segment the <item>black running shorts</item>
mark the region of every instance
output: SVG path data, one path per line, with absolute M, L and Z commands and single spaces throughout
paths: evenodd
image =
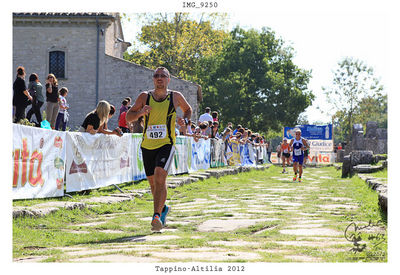
M 283 156 L 287 158 L 289 158 L 290 157 L 290 153 L 283 153 Z
M 154 150 L 150 150 L 143 148 L 141 148 L 142 152 L 142 155 L 146 176 L 150 176 L 154 175 L 154 171 L 156 167 L 160 167 L 164 169 L 164 170 L 168 172 L 168 170 L 173 160 L 174 155 L 175 151 L 175 147 L 172 144 L 168 144 Z

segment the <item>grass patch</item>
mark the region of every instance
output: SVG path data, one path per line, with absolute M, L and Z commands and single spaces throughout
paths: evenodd
M 168 201 L 173 205 L 169 221 L 190 221 L 190 223 L 168 225 L 167 229 L 175 229 L 175 231 L 165 232 L 159 236 L 175 235 L 179 238 L 141 243 L 129 243 L 129 238 L 152 235 L 150 228 L 150 221 L 140 219 L 151 217 L 153 210 L 152 194 L 145 194 L 142 198 L 111 204 L 92 204 L 90 208 L 70 210 L 62 210 L 41 218 L 20 217 L 13 220 L 13 258 L 20 258 L 30 256 L 46 256 L 48 262 L 66 262 L 69 256 L 58 248 L 63 247 L 85 246 L 97 248 L 101 245 L 146 245 L 161 244 L 160 252 L 176 245 L 180 248 L 192 248 L 215 247 L 207 244 L 212 241 L 231 241 L 240 240 L 259 243 L 260 250 L 290 250 L 289 255 L 303 255 L 320 258 L 326 262 L 382 262 L 387 261 L 387 244 L 386 235 L 379 240 L 371 238 L 374 234 L 362 233 L 361 238 L 367 242 L 366 248 L 358 252 L 340 251 L 341 245 L 337 246 L 339 253 L 312 247 L 282 246 L 275 241 L 292 241 L 301 240 L 298 236 L 279 233 L 283 229 L 287 229 L 299 224 L 304 219 L 313 219 L 326 220 L 323 227 L 343 232 L 350 222 L 354 222 L 361 225 L 372 221 L 386 227 L 386 221 L 382 217 L 377 202 L 377 195 L 360 178 L 342 179 L 341 174 L 332 167 L 314 168 L 305 169 L 302 183 L 291 182 L 292 172 L 289 168 L 289 174 L 281 174 L 281 167 L 273 166 L 263 171 L 254 171 L 217 178 L 210 178 L 177 188 L 168 190 Z M 206 220 L 215 219 L 232 220 L 249 218 L 258 219 L 275 219 L 232 231 L 224 232 L 198 232 L 197 227 Z M 290 262 L 283 252 L 272 253 L 259 251 L 250 246 L 231 247 L 232 253 L 238 251 L 259 253 L 262 262 Z M 78 201 L 83 198 L 106 195 L 113 192 L 120 193 L 113 186 L 91 191 L 88 195 L 76 194 L 72 200 Z M 137 183 L 127 183 L 121 186 L 123 190 L 149 189 L 147 181 Z M 336 204 L 355 204 L 357 209 L 328 209 L 321 207 Z M 16 205 L 29 205 L 50 200 L 22 200 L 12 203 Z M 101 221 L 106 223 L 86 227 L 84 223 L 91 223 Z M 67 230 L 88 231 L 89 234 L 72 233 Z M 120 255 L 135 255 L 134 253 L 117 250 Z M 105 233 L 101 230 L 120 230 L 121 233 Z M 275 202 L 294 203 L 294 205 L 274 205 Z M 140 254 L 151 258 L 151 251 L 144 251 Z M 337 201 L 333 198 L 344 198 L 349 200 Z M 71 200 L 66 197 L 51 200 Z M 343 241 L 343 236 L 336 237 Z M 254 234 L 263 230 L 262 234 Z M 221 209 L 221 212 L 211 211 Z M 309 236 L 308 240 L 314 240 Z

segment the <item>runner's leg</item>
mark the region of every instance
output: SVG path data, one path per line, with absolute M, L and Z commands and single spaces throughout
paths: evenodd
M 154 213 L 158 213 L 161 214 L 163 208 L 167 197 L 167 184 L 166 186 L 167 171 L 160 167 L 156 167 L 155 169 L 154 178 L 154 191 L 153 195 L 154 203 Z

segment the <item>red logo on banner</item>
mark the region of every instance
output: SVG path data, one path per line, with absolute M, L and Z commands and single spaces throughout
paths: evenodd
M 85 162 L 82 163 L 78 165 L 74 162 L 76 161 L 72 161 L 72 163 L 70 169 L 69 174 L 80 173 L 87 173 L 87 166 Z
M 62 189 L 63 188 L 63 184 L 64 180 L 63 178 L 58 178 L 57 180 L 56 178 L 57 189 Z
M 121 169 L 125 167 L 129 167 L 130 166 L 129 163 L 129 156 L 128 159 L 125 159 L 121 158 L 120 161 L 120 167 Z
M 19 173 L 19 163 L 20 163 L 19 159 L 22 158 L 21 186 L 23 187 L 27 181 L 34 187 L 38 185 L 43 186 L 44 182 L 42 176 L 42 172 L 41 167 L 43 159 L 43 153 L 37 150 L 33 151 L 31 155 L 28 150 L 27 138 L 22 138 L 22 149 L 15 149 L 13 153 L 13 158 L 14 162 L 13 169 L 14 167 L 13 176 L 13 187 L 17 187 L 20 174 Z M 37 161 L 37 168 L 35 172 L 34 166 Z M 33 175 L 36 171 L 36 176 Z M 28 170 L 28 164 L 29 166 L 29 173 Z
M 63 141 L 61 137 L 60 136 L 56 136 L 54 140 L 54 146 L 58 148 L 62 148 L 62 143 Z

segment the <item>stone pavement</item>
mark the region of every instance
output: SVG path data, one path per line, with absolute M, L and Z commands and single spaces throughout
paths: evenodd
M 327 256 L 336 261 L 354 249 L 354 244 L 345 239 L 344 232 L 350 222 L 345 217 L 353 217 L 360 206 L 353 198 L 335 194 L 326 182 L 334 178 L 325 175 L 323 169 L 306 168 L 303 183 L 291 182 L 292 174 L 277 174 L 265 180 L 261 177 L 254 178 L 251 185 L 236 187 L 221 196 L 210 191 L 206 198 L 199 198 L 186 202 L 182 197 L 169 200 L 172 210 L 166 227 L 159 233 L 150 233 L 146 235 L 117 238 L 112 242 L 87 245 L 83 244 L 74 246 L 53 248 L 62 251 L 64 262 L 137 262 L 141 263 L 158 262 L 233 262 L 237 261 L 252 262 L 326 262 Z M 65 232 L 76 234 L 88 234 L 95 228 L 109 234 L 122 233 L 132 225 L 128 223 L 119 225 L 119 229 L 107 230 L 101 229 L 101 225 L 109 221 L 131 213 L 114 213 L 79 224 L 74 224 L 65 229 Z M 47 260 L 45 256 L 30 257 L 14 259 L 14 262 L 39 262 Z M 370 234 L 386 234 L 386 227 L 382 225 L 366 227 Z M 338 179 L 334 186 L 335 190 L 344 190 L 350 179 Z M 98 203 L 114 203 L 119 200 L 130 199 L 123 196 L 106 201 L 96 198 Z M 150 222 L 151 217 L 146 217 L 145 213 L 135 212 L 141 221 Z M 176 185 L 170 188 L 177 188 L 183 184 L 172 179 L 170 183 Z M 367 220 L 356 220 L 358 225 L 367 225 Z M 208 175 L 199 175 L 196 180 L 203 180 Z M 239 180 L 232 175 L 232 181 Z M 220 176 L 217 171 L 213 176 Z M 230 174 L 235 175 L 233 169 Z

